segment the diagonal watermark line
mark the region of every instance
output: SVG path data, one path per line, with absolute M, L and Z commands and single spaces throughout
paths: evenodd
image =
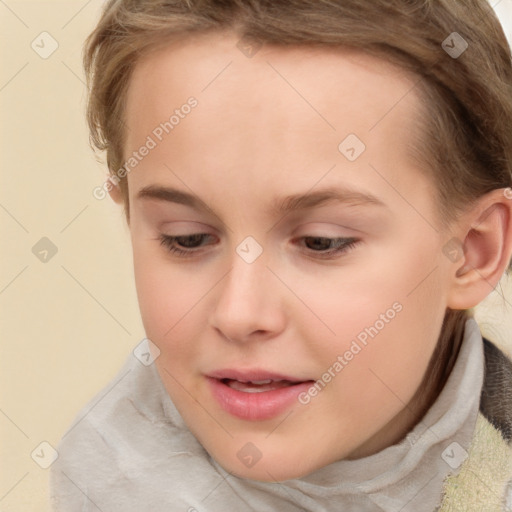
M 30 28 L 29 27 L 20 16 L 13 11 L 12 8 L 7 5 L 4 0 L 0 0 L 0 4 L 1 3 L 18 19 L 26 28 Z
M 416 88 L 421 81 L 424 80 L 424 77 L 420 77 L 408 91 L 392 105 L 388 111 L 369 129 L 369 133 L 393 110 L 412 90 Z M 487 15 L 494 14 L 496 7 L 500 4 L 502 0 L 498 0 L 494 5 L 486 4 L 487 6 L 486 8 L 487 10 L 477 24 L 478 26 Z M 442 61 L 445 56 L 443 54 L 443 57 L 436 60 L 431 67 L 438 65 Z
M 284 422 L 294 411 L 293 409 L 292 411 L 290 411 L 280 423 L 265 436 L 265 439 L 269 437 L 272 433 L 280 427 Z
M 103 512 L 101 508 L 81 489 L 64 471 L 61 471 L 62 474 L 79 490 L 100 512 Z
M 409 408 L 407 403 L 402 400 L 383 380 L 371 369 L 373 368 L 368 368 L 371 373 L 391 392 L 404 406 L 405 407 L 411 412 L 414 412 Z
M 221 484 L 224 483 L 234 492 L 238 494 L 237 495 L 253 512 L 257 512 L 241 495 L 237 493 L 237 491 L 231 485 L 228 480 L 229 477 L 233 476 L 233 473 L 229 472 L 220 466 L 220 470 L 216 472 L 221 476 L 223 480 L 218 483 L 204 498 L 202 498 L 201 502 L 204 503 L 210 495 L 212 495 L 215 490 L 218 489 Z M 192 512 L 192 509 L 189 510 Z
M 90 205 L 86 205 L 68 224 L 59 232 L 62 233 L 78 218 L 89 206 Z
M 1 294 L 26 270 L 29 266 L 30 265 L 27 265 L 5 286 L 4 287 L 1 291 L 0 289 L 0 294 Z
M 19 479 L 0 499 L 0 501 L 1 501 L 5 498 L 13 491 L 15 487 L 17 487 L 20 482 L 30 473 L 28 471 L 24 476 Z
M 312 109 L 317 113 L 317 115 L 321 117 L 324 121 L 327 124 L 336 132 L 336 128 L 317 110 L 299 91 L 280 73 L 270 62 L 266 61 L 269 66 L 292 88 L 310 107 Z
M 481 482 L 484 486 L 488 488 L 491 493 L 494 494 L 495 497 L 499 498 L 499 495 L 494 491 L 496 490 L 492 488 L 487 481 L 485 481 L 481 478 L 479 474 L 475 473 L 471 468 L 466 465 L 465 465 L 460 468 L 460 470 L 464 470 L 470 473 Z M 483 429 L 483 425 L 482 427 L 478 429 L 478 431 L 475 430 L 474 436 L 475 438 L 481 435 Z M 473 455 L 470 453 L 468 453 L 468 458 L 466 462 L 470 461 Z
M 398 512 L 400 512 L 406 507 L 414 500 L 415 500 L 420 493 L 425 489 L 436 476 L 436 474 L 434 474 L 418 491 L 416 494 L 401 507 Z
M 493 495 L 498 498 L 501 497 L 497 494 L 495 489 L 490 486 L 488 482 L 484 481 L 480 476 L 480 475 L 474 472 L 471 468 L 467 466 L 464 468 L 480 481 L 483 485 L 487 487 L 492 494 L 495 494 Z M 482 426 L 479 430 L 475 435 L 475 437 L 476 437 L 481 434 L 484 427 Z M 471 458 L 471 454 L 468 454 L 470 458 Z
M 313 315 L 319 319 L 332 334 L 336 336 L 336 333 L 319 317 L 318 316 L 306 303 L 293 291 L 281 278 L 266 265 L 270 272 L 272 272 L 281 282 L 282 283 L 292 292 L 294 296 L 300 300 L 313 314 Z
M 405 402 L 396 394 L 394 390 L 392 390 L 390 386 L 385 383 L 382 378 L 379 377 L 372 369 L 373 368 L 368 368 L 371 373 L 391 392 L 404 407 L 406 409 L 415 417 L 417 416 L 417 413 L 411 408 L 409 404 Z M 435 432 L 429 426 L 424 423 L 422 419 L 415 421 L 414 428 L 419 425 L 423 426 L 427 430 L 437 439 L 440 439 Z M 423 433 L 420 435 L 424 435 L 424 431 Z
M 29 62 L 26 62 L 8 81 L 0 88 L 0 92 L 20 73 L 26 68 L 27 65 L 28 67 Z
M 1 408 L 0 411 L 15 427 L 28 439 L 29 439 L 29 436 L 13 421 Z
M 229 269 L 219 280 L 217 280 L 211 288 L 195 303 L 191 306 L 189 310 L 171 327 L 170 327 L 164 335 L 165 338 L 173 328 L 174 329 L 183 318 L 190 313 L 195 306 L 202 300 L 203 300 L 206 295 L 229 273 L 233 269 Z
M 254 512 L 256 512 L 244 498 L 238 494 L 236 489 L 232 487 L 228 479 L 228 478 L 233 476 L 233 473 L 229 472 L 210 456 L 211 459 L 214 460 L 216 472 L 222 479 L 201 499 L 201 503 L 205 503 L 208 498 L 219 488 L 222 483 L 226 483 L 226 484 L 233 492 L 237 493 L 238 497 Z M 192 508 L 188 509 L 192 512 Z
M 89 413 L 112 391 L 131 371 L 131 368 L 122 376 L 98 399 L 80 419 L 66 431 L 62 437 L 63 440 L 82 420 L 86 418 Z
M 214 216 L 218 219 L 221 224 L 232 232 L 233 231 L 219 216 L 216 212 L 197 195 L 188 184 L 184 182 L 182 178 L 177 175 L 171 167 L 165 162 L 164 165 L 182 184 L 190 190 L 190 191 L 201 204 Z
M 423 79 L 423 77 L 420 77 L 413 85 L 413 86 L 402 95 L 389 109 L 368 131 L 370 132 L 393 110 L 404 98 L 412 92 Z
M 78 280 L 62 265 L 61 264 L 61 268 L 80 286 L 98 305 L 117 323 L 127 334 L 131 335 L 131 333 L 124 327 L 122 323 L 118 321 L 108 309 L 89 292 Z
M 512 306 L 512 304 L 505 296 L 502 289 L 500 280 L 494 287 L 492 284 L 486 277 L 482 275 L 478 269 L 472 266 L 471 265 L 471 269 L 477 273 L 483 281 L 484 281 L 488 284 L 492 291 L 496 292 L 500 297 L 503 301 L 505 301 L 508 305 Z M 497 291 L 498 285 L 501 289 L 501 291 Z
M 201 502 L 205 502 L 208 498 L 222 483 L 226 483 L 229 486 L 227 479 L 228 476 L 232 476 L 232 473 L 228 472 L 229 471 L 223 470 L 226 472 L 226 476 L 223 475 L 222 472 L 216 472 L 221 476 L 222 480 L 218 482 L 218 484 L 212 489 L 208 492 L 208 494 L 201 499 Z
M 85 86 L 86 86 L 86 84 L 80 76 L 71 69 L 71 67 L 62 60 L 61 59 L 62 64 Z
M 467 471 L 471 473 L 485 486 L 489 489 L 489 490 L 496 498 L 500 499 L 501 497 L 488 483 L 480 478 L 479 474 L 475 473 L 472 469 L 468 468 L 467 467 Z
M 488 208 L 489 211 L 486 214 L 480 221 L 475 224 L 472 224 L 472 229 L 476 229 L 477 228 L 498 208 L 498 204 L 495 204 Z
M 219 77 L 232 63 L 232 61 L 230 61 L 212 80 L 200 91 L 203 92 Z
M 238 491 L 235 487 L 234 488 L 226 478 L 225 481 L 226 485 L 232 490 L 232 492 L 236 494 L 240 501 L 244 502 L 242 503 L 248 508 L 244 508 L 244 511 L 260 512 L 262 510 L 260 509 L 256 509 L 251 505 L 250 501 L 253 501 L 250 496 L 246 496 Z M 229 472 L 229 476 L 233 476 L 233 474 Z
M 221 481 L 219 481 L 215 487 L 208 492 L 208 494 L 201 499 L 201 502 L 203 502 L 208 499 L 209 496 L 214 493 L 219 486 L 223 484 L 222 483 L 226 482 L 226 477 L 220 473 L 218 473 L 221 477 Z
M 212 414 L 186 389 L 165 367 L 164 367 L 164 371 L 186 392 L 191 398 L 193 400 L 215 421 L 232 439 L 234 437 Z
M 431 275 L 438 267 L 437 265 L 436 265 L 433 270 L 430 271 L 425 278 L 423 278 L 409 293 L 405 296 L 408 297 Z
M 429 222 L 427 218 L 422 215 L 400 192 L 380 173 L 377 170 L 372 164 L 368 164 L 387 184 L 410 206 L 428 225 L 437 233 L 439 232 L 438 231 L 435 226 L 434 226 Z
M 265 470 L 268 475 L 270 476 L 273 481 L 273 483 L 277 485 L 283 489 L 290 497 L 293 502 L 295 500 L 293 496 L 288 488 L 288 486 L 284 485 L 279 481 L 277 480 L 275 476 L 271 474 L 268 470 Z
M 369 130 L 370 132 L 391 112 L 411 91 L 416 88 L 421 81 L 424 80 L 424 77 L 420 77 L 408 91 L 397 101 L 391 107 Z M 486 8 L 487 10 L 483 17 L 479 21 L 477 24 L 478 25 L 483 21 L 484 17 L 491 14 L 495 12 L 495 8 L 500 4 L 502 0 L 498 0 L 492 7 L 489 2 Z M 431 67 L 438 65 L 442 60 L 445 56 L 443 54 L 443 57 L 436 60 L 434 64 Z
M 93 0 L 88 0 L 70 19 L 60 28 L 63 29 L 79 14 L 79 13 Z
M 0 207 L 17 223 L 28 235 L 29 232 L 21 223 L 6 207 L 1 204 L 0 203 Z

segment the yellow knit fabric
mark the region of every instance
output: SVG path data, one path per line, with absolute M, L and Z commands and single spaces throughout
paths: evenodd
M 508 483 L 512 478 L 512 448 L 503 438 L 499 431 L 491 425 L 483 415 L 479 412 L 476 424 L 475 432 L 469 452 L 457 475 L 451 475 L 445 479 L 442 504 L 438 512 L 505 512 L 505 491 Z

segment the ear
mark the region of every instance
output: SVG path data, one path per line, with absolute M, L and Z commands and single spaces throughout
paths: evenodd
M 108 181 L 108 191 L 111 198 L 114 202 L 118 204 L 122 204 L 123 202 L 123 198 L 122 193 L 120 187 L 118 183 L 114 183 L 110 178 Z
M 506 188 L 494 190 L 480 198 L 476 204 L 463 218 L 459 225 L 460 230 L 458 239 L 462 242 L 463 258 L 453 265 L 452 280 L 452 285 L 449 290 L 447 304 L 449 308 L 457 310 L 473 308 L 488 296 L 496 286 L 508 267 L 512 253 L 512 189 Z

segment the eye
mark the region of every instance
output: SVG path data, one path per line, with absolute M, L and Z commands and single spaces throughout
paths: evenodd
M 348 252 L 348 251 L 356 246 L 361 240 L 354 238 L 343 238 L 345 237 L 334 238 L 310 236 L 300 237 L 300 240 L 304 240 L 307 248 L 314 247 L 318 249 L 311 249 L 311 253 L 315 253 L 313 257 L 324 259 L 328 259 L 336 257 L 336 255 Z
M 322 259 L 330 259 L 347 252 L 358 244 L 361 240 L 354 238 L 343 238 L 345 237 L 334 238 L 311 236 L 303 236 L 297 240 L 304 241 L 310 256 Z M 205 233 L 197 233 L 177 236 L 173 236 L 164 234 L 160 234 L 160 243 L 166 250 L 175 255 L 181 257 L 190 257 L 199 252 L 196 248 L 204 246 L 200 243 L 209 237 L 213 236 Z
M 210 235 L 203 233 L 198 233 L 196 234 L 192 234 L 176 236 L 161 234 L 160 237 L 160 243 L 170 252 L 178 256 L 185 257 L 191 256 L 193 252 L 198 252 L 191 249 L 198 247 L 197 243 Z M 184 249 L 176 246 L 176 241 L 177 242 L 186 248 Z

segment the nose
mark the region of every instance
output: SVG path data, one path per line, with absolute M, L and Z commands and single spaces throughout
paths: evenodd
M 215 304 L 211 322 L 212 326 L 225 338 L 233 342 L 244 342 L 258 340 L 267 340 L 278 335 L 285 327 L 286 320 L 284 304 L 284 288 L 271 270 L 267 267 L 266 259 L 263 255 L 251 263 L 247 262 L 234 251 L 231 269 L 218 285 L 217 292 L 214 296 Z

